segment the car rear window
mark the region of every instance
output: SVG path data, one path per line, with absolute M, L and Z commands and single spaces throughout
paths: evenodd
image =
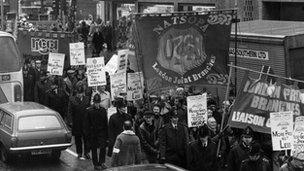
M 61 125 L 57 117 L 53 115 L 42 115 L 40 116 L 28 116 L 19 118 L 18 126 L 18 130 L 23 131 L 36 130 L 55 129 L 60 129 L 61 127 Z

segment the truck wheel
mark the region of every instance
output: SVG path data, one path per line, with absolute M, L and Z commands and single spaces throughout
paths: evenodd
M 10 155 L 4 147 L 2 144 L 0 148 L 0 153 L 1 161 L 5 163 L 9 163 L 11 160 L 11 156 Z
M 61 155 L 61 151 L 59 150 L 55 150 L 57 151 L 53 151 L 51 155 L 52 160 L 55 161 L 59 161 Z

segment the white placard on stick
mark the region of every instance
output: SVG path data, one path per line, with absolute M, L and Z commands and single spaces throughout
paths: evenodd
M 295 119 L 294 125 L 293 138 L 292 150 L 292 154 L 295 154 L 299 157 L 297 154 L 303 153 L 304 151 L 304 116 L 297 116 Z M 304 160 L 304 156 L 303 155 L 299 155 L 302 157 L 301 160 Z
M 104 57 L 97 57 L 95 58 L 88 58 L 87 61 L 87 65 L 86 63 L 87 69 L 87 74 L 88 86 L 90 87 L 106 85 L 106 77 L 104 69 Z
M 109 75 L 113 75 L 117 70 L 118 68 L 118 64 L 119 60 L 118 55 L 114 54 L 108 62 L 105 67 L 105 71 L 109 73 Z
M 63 71 L 64 65 L 65 54 L 59 53 L 49 53 L 48 63 L 47 67 L 47 71 L 52 75 L 56 75 L 61 76 L 63 75 Z
M 271 133 L 272 141 L 273 151 L 290 150 L 292 145 L 293 135 L 292 136 L 293 130 L 293 113 L 292 111 L 289 111 L 285 112 L 278 112 L 270 113 L 270 119 Z
M 85 51 L 84 44 L 83 42 L 79 42 L 77 43 L 71 43 L 69 44 L 70 50 L 70 65 L 74 66 L 79 65 L 85 65 Z
M 120 73 L 116 73 L 112 75 L 110 75 L 111 91 L 111 98 L 114 99 L 114 97 L 118 96 L 122 93 L 125 94 L 126 92 L 126 73 L 124 72 L 118 72 Z
M 187 111 L 188 123 L 188 127 L 198 127 L 203 125 L 207 120 L 207 94 L 205 93 L 201 95 L 192 96 L 188 96 L 187 99 Z
M 143 97 L 143 76 L 142 72 L 138 72 L 134 73 L 128 73 L 127 82 L 127 100 L 131 101 L 136 100 L 142 99 Z

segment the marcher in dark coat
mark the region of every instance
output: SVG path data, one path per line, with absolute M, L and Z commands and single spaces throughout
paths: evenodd
M 24 66 L 23 70 L 24 84 L 24 100 L 27 101 L 34 101 L 34 91 L 36 79 L 35 81 L 35 70 L 31 67 L 29 63 L 26 63 Z
M 100 53 L 103 49 L 103 45 L 105 42 L 101 29 L 101 26 L 97 26 L 95 29 L 95 32 L 93 34 L 92 41 L 93 51 L 93 55 L 97 57 L 98 57 Z
M 132 122 L 128 120 L 123 123 L 123 125 L 124 131 L 119 135 L 118 136 L 115 142 L 115 145 L 113 149 L 113 152 L 111 164 L 112 167 L 121 166 L 127 165 L 140 164 L 141 159 L 140 156 L 141 152 L 140 141 L 139 139 L 132 130 Z
M 92 152 L 92 161 L 95 169 L 104 169 L 106 168 L 104 164 L 105 162 L 106 151 L 108 136 L 108 123 L 107 114 L 106 110 L 102 107 L 100 105 L 101 99 L 99 94 L 96 94 L 93 98 L 93 106 L 88 109 L 88 111 L 86 119 L 86 124 L 85 124 L 87 128 L 86 130 L 86 134 L 88 134 L 90 138 L 89 140 Z M 99 155 L 98 157 L 97 153 L 98 155 L 98 149 L 100 150 Z
M 159 151 L 160 149 L 160 162 L 162 163 L 166 162 L 167 163 L 171 163 L 181 167 L 186 168 L 187 164 L 186 155 L 187 151 L 188 139 L 188 132 L 187 127 L 182 124 L 178 121 L 178 116 L 175 112 L 171 112 L 171 121 L 170 123 L 165 125 L 160 131 L 160 141 L 159 139 L 160 146 Z
M 122 98 L 118 98 L 114 101 L 114 105 L 115 105 L 117 109 L 117 113 L 114 114 L 110 117 L 109 122 L 109 152 L 112 151 L 116 138 L 123 130 L 123 123 L 128 120 L 132 120 L 132 117 L 128 114 L 124 112 L 126 111 L 125 109 L 126 105 L 123 99 Z M 111 154 L 108 153 L 109 157 Z
M 213 142 L 211 141 L 210 137 L 210 133 L 207 127 L 203 126 L 199 131 L 199 139 L 194 141 L 189 145 L 188 158 L 188 168 L 192 171 L 216 171 L 218 167 L 217 168 L 216 157 L 217 145 Z
M 156 163 L 159 152 L 158 147 L 157 149 L 158 141 L 158 134 L 157 129 L 154 125 L 154 113 L 151 111 L 148 111 L 144 112 L 144 122 L 140 125 L 139 130 L 139 136 L 141 143 L 142 151 L 144 155 L 146 160 L 148 160 L 149 163 Z
M 254 143 L 252 146 L 252 147 L 249 154 L 249 158 L 242 161 L 240 169 L 240 171 L 271 171 L 271 168 L 269 160 L 264 157 L 261 152 L 261 147 L 258 143 Z
M 241 162 L 249 157 L 249 153 L 251 148 L 251 144 L 253 140 L 253 132 L 251 128 L 249 126 L 245 128 L 242 134 L 241 141 L 237 146 L 233 147 L 229 154 L 228 159 L 228 169 L 229 171 L 233 171 L 240 170 Z
M 106 21 L 106 24 L 104 28 L 103 29 L 104 39 L 107 45 L 107 49 L 108 51 L 112 51 L 113 49 L 113 44 L 112 46 L 113 40 L 113 29 L 110 23 L 110 21 Z
M 73 96 L 70 101 L 72 121 L 72 133 L 75 137 L 76 153 L 77 151 L 78 157 L 79 159 L 83 160 L 82 153 L 83 151 L 82 146 L 82 142 L 84 142 L 84 154 L 86 158 L 90 158 L 88 154 L 90 149 L 89 146 L 88 141 L 88 137 L 85 136 L 84 131 L 85 116 L 87 111 L 87 109 L 90 105 L 90 98 L 84 95 L 84 91 L 82 87 L 78 87 L 76 96 Z

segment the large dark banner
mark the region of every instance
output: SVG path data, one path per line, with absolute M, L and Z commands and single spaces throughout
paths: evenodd
M 17 38 L 17 42 L 20 52 L 24 59 L 30 60 L 34 60 L 38 59 L 43 61 L 42 62 L 46 64 L 48 59 L 48 55 L 50 52 L 59 53 L 65 53 L 66 57 L 65 56 L 66 61 L 65 64 L 69 64 L 69 43 L 74 42 L 77 40 L 76 34 L 67 32 L 59 32 L 39 31 L 35 31 L 19 30 L 18 33 Z
M 221 85 L 225 85 L 228 77 L 227 70 L 227 65 L 229 44 L 233 11 L 226 11 L 221 13 L 217 12 L 213 12 L 209 14 L 191 14 L 187 13 L 181 14 L 169 14 L 165 16 L 157 15 L 136 16 L 135 21 L 135 25 L 137 45 L 137 55 L 141 60 L 148 90 L 153 90 L 169 86 L 186 84 L 195 85 L 208 84 Z
M 293 85 L 286 85 L 279 82 L 270 82 L 265 79 L 256 80 L 249 77 L 246 73 L 244 78 L 239 91 L 228 121 L 228 125 L 238 128 L 244 128 L 247 126 L 251 126 L 255 131 L 265 133 L 270 133 L 270 125 L 269 120 L 270 116 L 270 112 L 293 111 L 294 116 L 303 115 L 304 109 L 304 93 L 301 92 L 297 86 Z

